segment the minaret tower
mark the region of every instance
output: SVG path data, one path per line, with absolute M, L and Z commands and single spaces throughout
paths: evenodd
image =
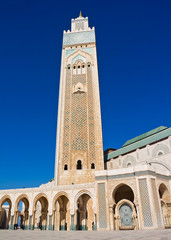
M 64 31 L 63 36 L 63 43 L 61 65 L 60 86 L 58 112 L 57 134 L 56 147 L 55 178 L 55 185 L 66 185 L 75 184 L 90 183 L 95 181 L 95 170 L 104 170 L 103 150 L 102 135 L 101 118 L 98 74 L 96 48 L 95 31 L 94 26 L 91 30 L 88 23 L 88 17 L 84 18 L 80 11 L 80 17 L 71 20 L 71 31 Z

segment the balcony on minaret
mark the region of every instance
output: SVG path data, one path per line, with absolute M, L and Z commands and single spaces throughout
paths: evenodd
M 85 31 L 90 30 L 88 22 L 88 17 L 86 17 L 84 18 L 81 13 L 80 11 L 80 14 L 78 18 L 74 19 L 71 20 L 71 32 L 81 31 Z
M 75 45 L 86 44 L 90 43 L 94 43 L 96 42 L 95 37 L 95 29 L 94 27 L 90 28 L 89 25 L 88 21 L 88 17 L 83 17 L 81 13 L 80 16 L 76 18 L 71 20 L 71 32 L 70 30 L 66 31 L 64 29 L 63 36 L 63 46 L 64 48 L 68 46 Z

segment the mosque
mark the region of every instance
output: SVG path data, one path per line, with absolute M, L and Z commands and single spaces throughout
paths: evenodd
M 88 18 L 81 15 L 77 18 L 71 20 L 71 30 L 64 31 L 63 36 L 58 113 L 57 128 L 55 166 L 55 175 L 53 180 L 36 188 L 30 188 L 6 190 L 0 190 L 0 229 L 12 229 L 21 228 L 25 230 L 81 230 L 133 230 L 167 228 L 171 228 L 171 128 L 161 126 L 132 139 L 127 141 L 120 149 L 109 149 L 103 151 L 100 101 L 97 59 L 96 48 L 95 29 L 89 27 Z

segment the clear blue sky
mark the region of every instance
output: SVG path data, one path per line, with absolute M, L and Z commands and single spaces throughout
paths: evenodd
M 0 189 L 38 186 L 53 178 L 54 174 L 56 128 L 61 54 L 63 30 L 70 30 L 70 19 L 78 16 L 81 9 L 84 16 L 88 16 L 90 25 L 96 28 L 97 49 L 98 59 L 102 116 L 104 149 L 110 147 L 119 148 L 129 139 L 162 125 L 170 127 L 171 123 L 171 14 L 171 1 L 144 1 L 138 0 L 89 1 L 25 0 L 0 0 L 0 160 L 1 164 Z

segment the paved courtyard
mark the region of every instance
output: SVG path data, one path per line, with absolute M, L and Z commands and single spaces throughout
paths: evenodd
M 82 240 L 86 239 L 93 240 L 142 240 L 171 240 L 171 229 L 167 229 L 169 230 L 154 230 L 132 231 L 97 231 L 73 231 L 67 232 L 45 231 L 25 231 L 19 230 L 15 231 L 9 230 L 0 230 L 0 240 L 18 240 L 22 239 L 27 240 L 35 240 L 33 239 L 40 240 L 65 240 L 63 239 L 70 240 Z

